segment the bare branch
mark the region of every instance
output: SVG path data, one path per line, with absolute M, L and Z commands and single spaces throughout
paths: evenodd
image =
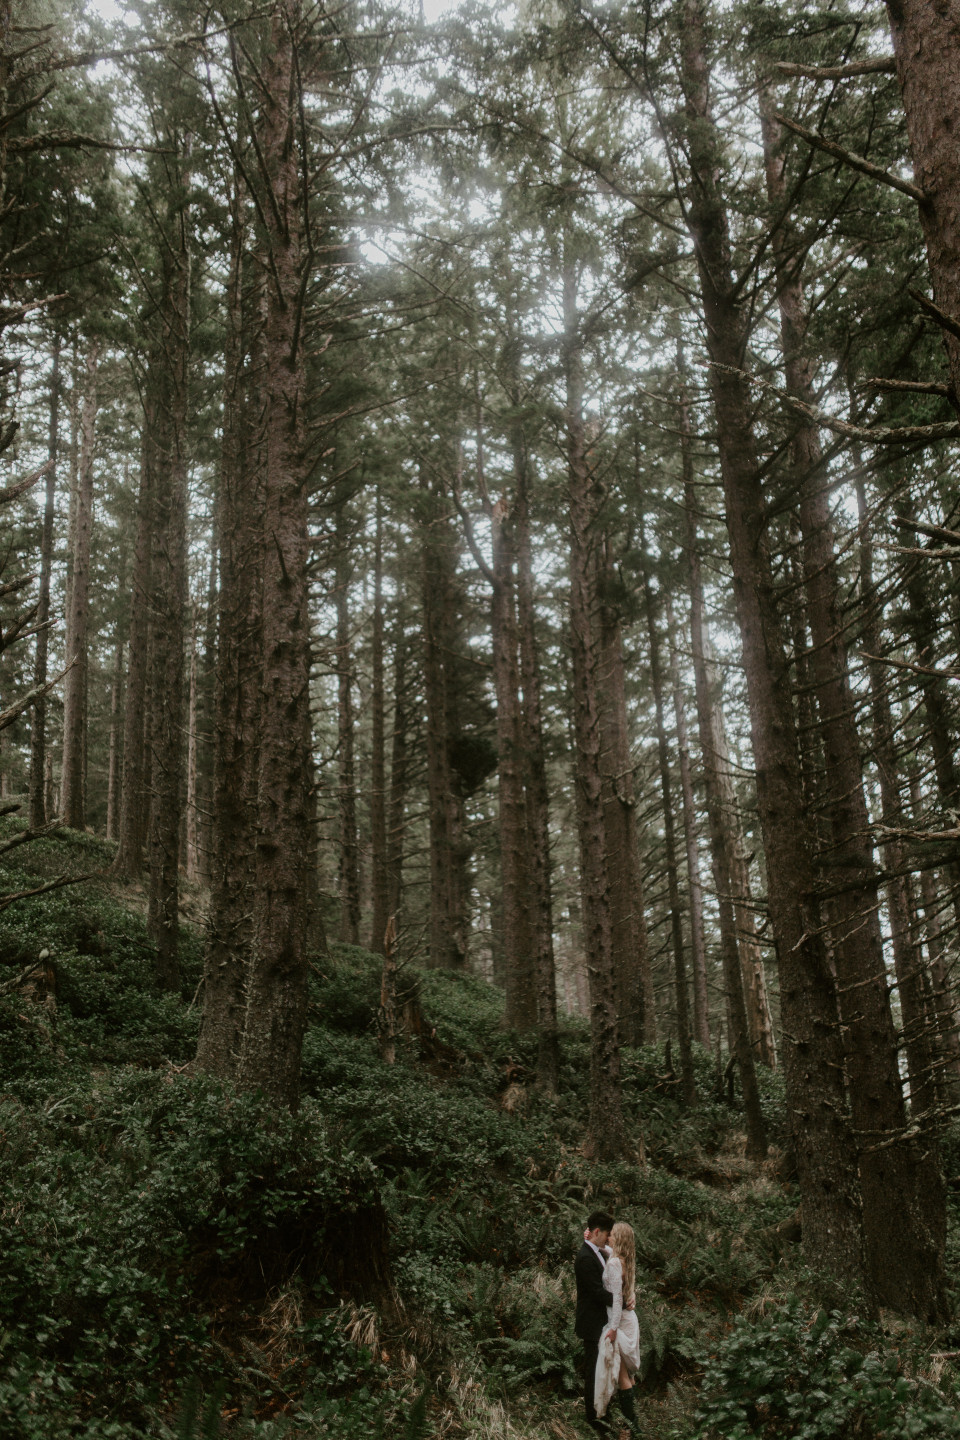
M 71 885 L 91 880 L 97 878 L 96 872 L 84 874 L 60 877 L 32 889 L 12 893 L 0 897 L 0 913 L 17 901 Z
M 861 61 L 851 62 L 844 65 L 832 67 L 820 67 L 789 62 L 773 62 L 772 69 L 780 75 L 818 80 L 834 80 L 857 77 L 872 74 L 896 74 L 896 58 L 887 56 Z
M 924 192 L 911 182 L 903 180 L 860 156 L 846 150 L 835 142 L 809 130 L 778 112 L 774 118 L 783 126 L 799 136 L 808 144 L 853 169 L 908 196 L 923 206 L 928 201 Z

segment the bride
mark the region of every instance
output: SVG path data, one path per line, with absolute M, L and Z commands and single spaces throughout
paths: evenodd
M 619 1393 L 619 1403 L 631 1435 L 637 1435 L 632 1378 L 640 1367 L 639 1327 L 635 1309 L 626 1307 L 635 1300 L 635 1244 L 633 1228 L 624 1222 L 617 1222 L 611 1231 L 609 1243 L 609 1255 L 604 1267 L 602 1284 L 612 1297 L 612 1304 L 607 1307 L 608 1324 L 601 1339 L 595 1376 L 595 1404 L 597 1417 L 604 1416 L 615 1391 Z

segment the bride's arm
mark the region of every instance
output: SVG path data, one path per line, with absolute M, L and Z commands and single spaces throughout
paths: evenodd
M 608 1264 L 606 1284 L 612 1296 L 612 1309 L 608 1329 L 611 1339 L 619 1327 L 623 1310 L 623 1275 L 622 1266 L 618 1258 Z

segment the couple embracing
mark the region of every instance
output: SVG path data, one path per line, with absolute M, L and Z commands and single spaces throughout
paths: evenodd
M 632 1227 L 597 1209 L 588 1217 L 582 1246 L 575 1261 L 577 1294 L 575 1331 L 584 1346 L 586 1421 L 597 1433 L 607 1433 L 604 1417 L 616 1391 L 624 1420 L 632 1436 L 638 1435 L 632 1390 L 633 1376 L 640 1366 L 639 1328 L 635 1310 L 635 1247 Z

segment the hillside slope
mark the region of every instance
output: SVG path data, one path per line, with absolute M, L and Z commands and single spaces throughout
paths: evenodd
M 139 896 L 98 879 L 19 902 L 0 915 L 0 1408 L 4 1434 L 31 1440 L 214 1436 L 275 1437 L 573 1437 L 580 1434 L 571 1262 L 588 1210 L 602 1204 L 635 1227 L 644 1369 L 637 1406 L 644 1438 L 903 1437 L 959 1435 L 955 1336 L 881 1327 L 799 1262 L 795 1196 L 778 1152 L 760 1169 L 744 1161 L 737 1104 L 718 1099 L 711 1057 L 698 1054 L 699 1106 L 683 1111 L 661 1047 L 624 1053 L 624 1095 L 636 1143 L 645 1142 L 647 1164 L 593 1165 L 581 1154 L 588 1072 L 587 1030 L 572 1022 L 563 1029 L 561 1091 L 550 1099 L 533 1090 L 534 1043 L 500 1028 L 500 995 L 479 980 L 431 971 L 403 971 L 414 1022 L 391 1068 L 380 1061 L 374 1036 L 380 965 L 364 951 L 341 946 L 314 962 L 301 1110 L 281 1116 L 188 1072 L 199 1019 L 202 935 L 184 928 L 182 994 L 156 994 Z M 56 874 L 103 870 L 111 847 L 70 832 L 10 853 L 4 890 L 31 889 Z M 764 1101 L 773 1134 L 783 1136 L 782 1100 L 777 1076 L 766 1076 Z M 36 976 L 20 979 L 42 953 L 55 975 L 55 999 Z

